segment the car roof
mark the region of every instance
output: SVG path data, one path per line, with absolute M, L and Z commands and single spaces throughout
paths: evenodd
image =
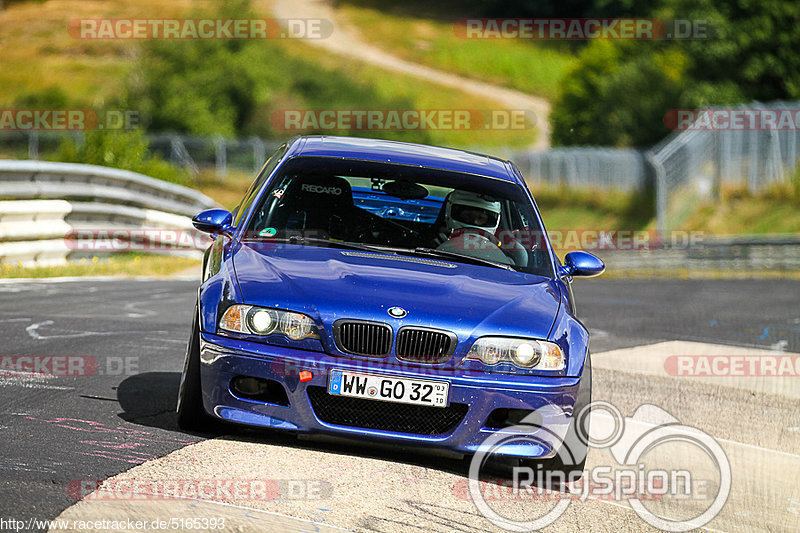
M 296 138 L 289 150 L 291 156 L 310 156 L 354 159 L 410 165 L 481 175 L 513 182 L 517 181 L 508 162 L 494 157 L 461 150 L 388 140 L 334 136 L 305 136 Z

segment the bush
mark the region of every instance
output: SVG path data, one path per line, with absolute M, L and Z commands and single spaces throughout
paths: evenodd
M 161 132 L 166 131 L 196 135 L 286 137 L 287 131 L 276 130 L 271 122 L 272 112 L 281 109 L 394 109 L 415 108 L 414 103 L 406 99 L 382 96 L 369 81 L 360 82 L 335 67 L 326 68 L 318 58 L 310 58 L 301 51 L 292 52 L 287 44 L 278 41 L 194 40 L 190 41 L 150 41 L 143 43 L 142 52 L 134 74 L 129 81 L 124 108 L 139 109 L 148 130 Z M 426 131 L 359 131 L 354 133 L 359 136 L 377 136 L 425 143 L 431 140 Z M 235 18 L 246 18 L 251 16 L 247 2 L 237 2 Z M 227 4 L 216 16 L 223 16 L 231 10 Z
M 94 130 L 86 133 L 82 143 L 71 137 L 65 137 L 51 159 L 55 161 L 91 164 L 104 166 L 137 172 L 154 178 L 182 185 L 191 185 L 191 176 L 186 170 L 174 166 L 149 152 L 149 143 L 141 130 L 122 131 Z
M 57 86 L 50 86 L 35 92 L 29 92 L 17 98 L 14 105 L 20 108 L 35 109 L 66 109 L 70 104 L 69 99 L 61 88 Z
M 668 109 L 676 106 L 687 80 L 686 71 L 688 59 L 681 50 L 671 47 L 647 53 L 635 53 L 642 43 L 625 42 L 621 44 L 596 40 L 581 52 L 579 65 L 567 75 L 562 83 L 561 93 L 554 106 L 552 117 L 553 129 L 552 140 L 555 145 L 640 146 L 654 144 L 669 133 L 663 119 Z
M 652 10 L 638 15 L 668 20 L 677 19 L 703 21 L 707 28 L 709 38 L 680 40 L 644 41 L 598 41 L 590 43 L 580 54 L 579 63 L 565 78 L 553 110 L 553 143 L 565 145 L 590 144 L 640 146 L 652 144 L 670 133 L 662 120 L 670 109 L 728 105 L 757 100 L 800 99 L 800 55 L 796 54 L 796 45 L 800 40 L 800 3 L 777 0 L 756 3 L 748 0 L 734 0 L 724 3 L 707 0 L 660 0 Z

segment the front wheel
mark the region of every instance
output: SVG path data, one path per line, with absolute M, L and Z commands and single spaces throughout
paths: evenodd
M 565 482 L 581 479 L 584 470 L 589 447 L 589 429 L 590 418 L 589 414 L 592 395 L 592 377 L 590 356 L 587 351 L 587 355 L 577 394 L 573 412 L 568 429 L 560 449 L 555 457 L 538 462 L 545 472 L 550 472 L 559 477 L 563 476 Z M 522 460 L 521 463 L 529 463 L 531 460 Z
M 186 355 L 178 393 L 177 408 L 177 423 L 181 429 L 189 431 L 208 430 L 211 425 L 211 420 L 204 410 L 202 395 L 200 373 L 200 360 L 198 314 L 198 307 L 195 306 L 190 337 L 187 347 Z

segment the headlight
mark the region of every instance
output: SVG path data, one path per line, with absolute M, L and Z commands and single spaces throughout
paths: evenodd
M 246 324 L 251 332 L 261 335 L 266 335 L 274 332 L 278 326 L 279 322 L 276 311 L 271 309 L 252 308 L 247 312 L 246 319 Z
M 237 304 L 228 308 L 223 315 L 219 324 L 220 329 L 245 334 L 262 335 L 281 334 L 295 341 L 299 341 L 310 338 L 319 339 L 319 333 L 313 320 L 305 314 L 275 309 L 258 307 L 247 305 Z
M 318 335 L 316 332 L 316 328 L 312 320 L 307 315 L 291 312 L 285 312 L 280 320 L 281 331 L 288 337 L 293 340 L 300 340 L 314 336 L 318 339 Z
M 546 341 L 529 339 L 496 337 L 482 337 L 475 342 L 467 355 L 468 359 L 481 360 L 484 364 L 492 366 L 502 362 L 509 362 L 515 366 L 526 369 L 549 370 L 562 370 L 565 366 L 565 359 L 561 348 L 556 344 Z

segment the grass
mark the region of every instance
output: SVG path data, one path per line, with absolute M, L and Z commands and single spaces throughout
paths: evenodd
M 717 270 L 661 269 L 636 269 L 612 268 L 603 273 L 602 278 L 613 279 L 691 279 L 714 280 L 749 279 L 791 279 L 796 280 L 800 279 L 800 272 L 796 271 L 770 270 Z M 585 281 L 590 283 L 591 279 Z
M 225 208 L 232 211 L 237 206 L 244 196 L 245 192 L 255 178 L 254 174 L 229 169 L 228 174 L 225 178 L 221 180 L 217 178 L 213 170 L 202 171 L 197 177 L 194 188 L 213 199 Z
M 182 257 L 150 254 L 141 255 L 131 254 L 119 254 L 105 259 L 94 258 L 70 262 L 64 265 L 28 267 L 8 264 L 0 264 L 0 279 L 15 278 L 38 278 L 61 277 L 94 276 L 168 276 L 199 265 L 201 260 Z
M 547 186 L 530 186 L 532 192 L 539 208 L 548 231 L 582 230 L 630 230 L 649 229 L 653 223 L 653 210 L 654 202 L 652 194 L 648 192 L 632 192 L 584 189 L 578 190 Z
M 45 2 L 14 3 L 0 13 L 0 25 L 4 33 L 0 46 L 0 106 L 38 108 L 62 107 L 99 109 L 116 104 L 125 93 L 127 80 L 135 78 L 137 59 L 141 53 L 140 43 L 132 40 L 102 41 L 76 40 L 66 32 L 66 23 L 72 19 L 86 17 L 147 18 L 157 13 L 159 17 L 178 17 L 209 8 L 209 4 L 200 0 L 182 0 L 165 4 L 154 0 L 89 2 L 81 0 L 49 0 Z M 254 43 L 260 52 L 253 55 L 251 65 L 263 73 L 255 89 L 260 104 L 251 121 L 269 121 L 272 112 L 279 109 L 494 109 L 495 102 L 414 78 L 328 54 L 300 40 L 274 40 Z M 355 135 L 385 137 L 455 147 L 524 147 L 534 142 L 536 131 L 532 128 L 523 131 L 465 130 L 364 131 L 351 133 Z M 276 132 L 288 138 L 299 132 Z
M 785 190 L 775 190 L 759 195 L 752 195 L 743 190 L 736 189 L 721 192 L 722 202 L 705 202 L 697 207 L 684 223 L 684 229 L 700 229 L 712 234 L 749 234 L 800 233 L 800 194 Z
M 470 95 L 460 91 L 415 78 L 399 74 L 366 64 L 344 60 L 334 55 L 320 53 L 316 47 L 300 41 L 284 41 L 276 43 L 290 58 L 315 57 L 319 69 L 334 71 L 359 86 L 369 88 L 369 96 L 372 100 L 355 104 L 345 103 L 346 108 L 352 105 L 355 109 L 413 109 L 417 110 L 434 109 L 494 109 L 498 105 L 492 100 Z M 522 130 L 485 130 L 481 129 L 465 130 L 426 130 L 406 132 L 363 132 L 359 134 L 374 137 L 393 138 L 415 142 L 460 148 L 476 148 L 490 152 L 492 147 L 501 148 L 520 148 L 528 146 L 534 142 L 537 131 L 533 128 Z M 319 105 L 319 108 L 336 107 L 329 105 Z
M 123 80 L 131 68 L 138 46 L 135 41 L 76 40 L 67 33 L 67 22 L 72 19 L 83 18 L 114 17 L 118 18 L 152 16 L 155 12 L 160 17 L 179 16 L 200 1 L 180 0 L 173 2 L 162 2 L 155 0 L 106 0 L 102 2 L 79 0 L 50 0 L 46 2 L 27 2 L 13 3 L 0 12 L 0 27 L 4 28 L 0 44 L 0 103 L 8 105 L 57 88 L 66 100 L 66 105 L 87 105 L 100 108 L 105 101 L 112 99 L 121 92 Z
M 454 31 L 454 21 L 471 15 L 464 12 L 464 7 L 455 2 L 391 2 L 387 0 L 341 0 L 337 7 L 351 23 L 355 25 L 368 41 L 402 58 L 491 83 L 505 86 L 549 99 L 556 98 L 561 78 L 576 61 L 576 57 L 564 43 L 547 43 L 509 39 L 501 40 L 465 39 L 457 37 Z
M 720 201 L 710 201 L 684 207 L 689 214 L 681 225 L 675 229 L 686 231 L 701 231 L 709 235 L 800 233 L 800 191 L 787 185 L 754 195 L 737 188 L 722 190 Z M 655 230 L 654 207 L 655 199 L 651 193 L 629 193 L 618 191 L 592 190 L 572 190 L 558 187 L 530 186 L 539 207 L 548 231 L 582 229 L 607 230 Z

